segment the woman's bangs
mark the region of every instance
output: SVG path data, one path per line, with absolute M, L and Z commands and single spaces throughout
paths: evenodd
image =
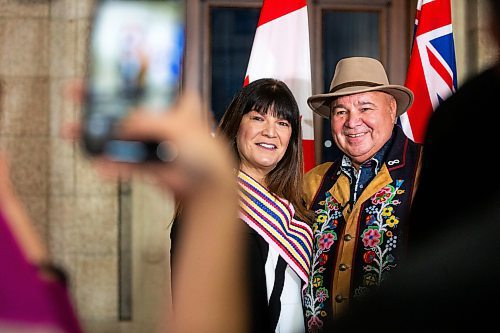
M 278 87 L 274 86 L 272 89 L 267 90 L 266 93 L 262 93 L 258 99 L 256 99 L 254 104 L 251 109 L 256 111 L 262 114 L 266 114 L 270 112 L 272 116 L 280 119 L 284 119 L 288 121 L 292 124 L 297 124 L 299 117 L 298 110 L 295 105 L 292 95 Z

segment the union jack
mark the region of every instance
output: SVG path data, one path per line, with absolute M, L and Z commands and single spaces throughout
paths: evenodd
M 456 91 L 457 83 L 456 65 L 452 27 L 451 7 L 450 0 L 418 0 L 415 21 L 415 28 L 412 48 L 405 86 L 412 90 L 415 98 L 412 107 L 404 114 L 400 118 L 401 125 L 406 135 L 415 142 L 423 143 L 428 121 L 434 111 L 440 103 Z

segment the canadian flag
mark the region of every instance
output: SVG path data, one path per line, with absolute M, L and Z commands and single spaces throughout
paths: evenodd
M 281 80 L 286 83 L 296 98 L 300 110 L 303 135 L 304 164 L 305 172 L 315 166 L 314 147 L 313 114 L 307 104 L 307 98 L 312 94 L 311 81 L 308 17 L 306 0 L 264 0 L 259 19 L 245 78 L 245 84 L 261 78 L 273 78 Z

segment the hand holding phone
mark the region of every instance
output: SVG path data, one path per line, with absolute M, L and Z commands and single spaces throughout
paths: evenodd
M 184 34 L 184 9 L 182 1 L 170 0 L 149 0 L 115 1 L 109 0 L 96 3 L 91 32 L 89 54 L 90 58 L 89 71 L 85 86 L 86 94 L 83 113 L 82 144 L 87 153 L 94 156 L 104 154 L 117 161 L 136 163 L 151 161 L 169 161 L 173 157 L 160 142 L 124 139 L 117 136 L 117 130 L 122 120 L 135 110 L 142 109 L 154 112 L 165 112 L 178 94 L 180 82 L 185 39 Z

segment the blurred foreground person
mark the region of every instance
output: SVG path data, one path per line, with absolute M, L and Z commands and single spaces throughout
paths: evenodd
M 65 273 L 50 262 L 48 251 L 37 233 L 33 224 L 23 205 L 18 198 L 10 178 L 8 163 L 5 155 L 0 155 L 0 332 L 17 333 L 81 333 L 80 325 L 74 312 L 67 288 Z
M 490 0 L 490 30 L 497 53 L 496 62 L 489 68 L 468 80 L 433 113 L 429 123 L 424 144 L 425 150 L 422 166 L 420 186 L 415 197 L 415 204 L 411 219 L 417 223 L 410 229 L 410 244 L 412 248 L 423 245 L 431 236 L 440 232 L 445 233 L 457 227 L 457 223 L 454 219 L 471 212 L 480 212 L 494 205 L 499 198 L 500 181 L 496 174 L 494 161 L 488 161 L 495 153 L 496 148 L 500 142 L 497 126 L 500 116 L 494 103 L 500 91 L 500 58 L 498 54 L 500 47 L 500 1 Z M 473 168 L 474 162 L 486 158 L 488 162 L 484 167 Z M 471 170 L 485 170 L 482 172 L 465 174 L 464 165 L 471 165 Z M 429 220 L 433 220 L 431 231 L 421 227 L 425 222 L 427 226 Z M 477 130 L 471 132 L 472 119 L 477 119 Z M 492 172 L 487 172 L 490 164 L 493 168 Z

